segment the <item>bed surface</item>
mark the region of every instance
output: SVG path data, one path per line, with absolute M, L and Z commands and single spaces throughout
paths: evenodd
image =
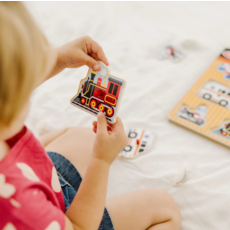
M 40 2 L 26 3 L 30 10 L 52 45 L 58 46 L 84 35 L 89 35 L 102 46 L 109 60 L 112 74 L 127 81 L 127 86 L 123 96 L 119 114 L 127 128 L 131 126 L 141 126 L 153 129 L 157 136 L 153 148 L 149 153 L 134 160 L 118 159 L 112 165 L 109 178 L 108 197 L 144 188 L 160 188 L 169 192 L 176 201 L 180 208 L 183 217 L 182 230 L 226 230 L 230 228 L 230 149 L 168 121 L 167 115 L 176 104 L 197 80 L 224 48 L 230 47 L 230 18 L 229 13 L 230 3 L 206 2 L 199 3 L 167 2 L 126 3 L 102 2 L 54 2 L 50 3 Z M 88 68 L 84 67 L 78 69 L 67 69 L 35 90 L 31 99 L 31 109 L 26 123 L 36 135 L 50 131 L 73 126 L 90 127 L 94 117 L 70 105 L 69 101 L 76 93 L 80 79 L 84 78 Z M 158 61 L 155 56 L 168 44 L 173 45 L 187 55 L 184 60 L 176 64 L 168 60 L 164 61 Z

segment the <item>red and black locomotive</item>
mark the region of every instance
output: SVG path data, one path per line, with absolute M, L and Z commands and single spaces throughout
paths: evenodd
M 82 105 L 87 105 L 93 110 L 98 110 L 104 112 L 105 112 L 108 117 L 112 117 L 114 114 L 114 110 L 116 107 L 120 92 L 123 82 L 110 76 L 109 75 L 108 80 L 107 86 L 106 88 L 101 85 L 102 81 L 102 78 L 98 78 L 97 83 L 94 83 L 94 79 L 97 73 L 97 72 L 91 70 L 91 79 L 89 76 L 87 79 L 82 85 L 82 86 L 77 96 L 73 99 L 73 103 L 79 103 Z

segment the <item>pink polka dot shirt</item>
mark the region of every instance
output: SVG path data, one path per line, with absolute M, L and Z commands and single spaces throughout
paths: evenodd
M 22 131 L 7 141 L 8 144 L 11 148 L 9 152 L 0 162 L 0 230 L 22 230 L 26 229 L 47 230 L 64 230 L 65 226 L 64 211 L 64 200 L 61 187 L 59 181 L 56 170 L 51 160 L 40 143 L 28 129 L 25 126 Z

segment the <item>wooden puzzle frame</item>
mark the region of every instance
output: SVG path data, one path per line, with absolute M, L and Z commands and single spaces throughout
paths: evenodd
M 169 114 L 169 119 L 174 122 L 185 127 L 190 129 L 229 147 L 230 147 L 230 49 L 225 49 L 221 54 L 211 65 L 205 72 L 173 109 Z M 198 109 L 203 106 L 203 109 Z M 202 125 L 198 124 L 202 122 Z

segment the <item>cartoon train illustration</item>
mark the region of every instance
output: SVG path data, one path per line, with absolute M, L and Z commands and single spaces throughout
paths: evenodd
M 104 112 L 107 117 L 107 121 L 108 120 L 112 121 L 112 119 L 108 119 L 109 118 L 113 117 L 118 106 L 119 97 L 121 93 L 123 85 L 126 83 L 122 80 L 114 77 L 110 75 L 107 76 L 106 83 L 102 85 L 103 78 L 94 70 L 90 69 L 89 74 L 86 80 L 83 79 L 80 84 L 80 88 L 78 94 L 70 101 L 73 105 L 81 107 L 88 112 L 95 115 L 100 111 Z M 95 75 L 97 77 L 95 80 Z M 103 86 L 106 85 L 106 87 Z

